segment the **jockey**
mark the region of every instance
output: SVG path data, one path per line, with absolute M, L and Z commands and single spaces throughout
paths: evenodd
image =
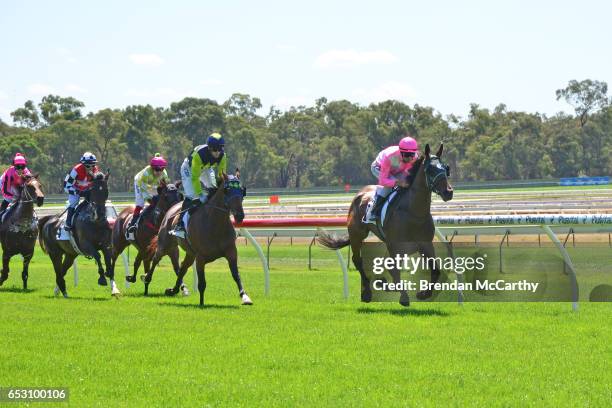
M 405 188 L 409 186 L 406 179 L 410 170 L 414 164 L 418 154 L 418 144 L 416 140 L 407 135 L 400 140 L 399 145 L 388 147 L 380 152 L 371 165 L 372 174 L 378 179 L 378 184 L 374 198 L 369 211 L 364 218 L 363 222 L 368 223 L 375 223 L 380 216 L 380 212 L 387 196 L 391 193 L 392 189 L 397 186 Z
M 161 181 L 170 182 L 166 169 L 167 165 L 167 161 L 162 157 L 160 153 L 156 153 L 150 161 L 150 164 L 134 176 L 135 205 L 135 209 L 127 229 L 128 234 L 132 234 L 135 232 L 137 221 L 144 206 L 145 201 L 151 200 L 155 202 L 157 195 L 157 188 Z
M 29 175 L 31 174 L 27 167 L 27 161 L 22 153 L 16 153 L 16 154 L 13 160 L 13 165 L 4 172 L 0 178 L 0 188 L 2 192 L 3 200 L 0 209 L 0 214 L 4 213 L 10 203 L 14 202 L 16 199 L 17 192 L 16 188 L 23 185 L 24 181 L 22 176 Z
M 196 146 L 187 158 L 183 162 L 180 170 L 182 182 L 185 194 L 185 198 L 182 205 L 181 212 L 189 209 L 192 203 L 197 204 L 197 200 L 201 203 L 205 203 L 208 198 L 208 194 L 217 187 L 216 177 L 220 177 L 226 172 L 227 164 L 227 159 L 224 150 L 224 138 L 218 133 L 212 133 L 208 138 L 206 144 Z M 184 235 L 185 228 L 182 215 L 174 231 L 175 235 Z M 202 183 L 205 187 L 203 192 Z
M 74 166 L 70 173 L 66 175 L 64 182 L 64 190 L 68 195 L 69 206 L 66 220 L 65 229 L 69 232 L 72 228 L 72 219 L 77 205 L 78 205 L 80 196 L 87 196 L 87 194 L 92 185 L 93 177 L 99 170 L 97 166 L 97 158 L 92 152 L 85 152 L 81 158 L 80 163 Z

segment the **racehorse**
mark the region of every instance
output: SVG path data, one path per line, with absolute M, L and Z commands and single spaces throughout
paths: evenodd
M 122 252 L 132 243 L 136 247 L 138 252 L 134 261 L 134 268 L 133 275 L 125 277 L 127 281 L 132 283 L 136 282 L 136 274 L 141 263 L 144 263 L 145 274 L 149 273 L 152 258 L 149 254 L 147 250 L 152 240 L 157 234 L 164 216 L 170 207 L 180 201 L 180 194 L 178 190 L 180 186 L 180 181 L 174 184 L 167 184 L 163 180 L 157 188 L 157 195 L 153 202 L 142 211 L 141 215 L 135 235 L 135 240 L 131 242 L 126 239 L 125 232 L 133 216 L 134 206 L 128 206 L 119 214 L 113 228 L 112 239 L 112 268 L 114 272 L 117 259 Z M 179 253 L 177 245 L 169 254 L 175 273 L 178 274 L 179 266 Z M 145 284 L 145 295 L 148 294 L 148 284 Z M 184 293 L 189 294 L 186 288 L 183 284 L 182 288 Z
M 321 234 L 318 240 L 326 248 L 337 249 L 351 245 L 353 263 L 361 275 L 361 300 L 366 303 L 371 301 L 372 296 L 370 281 L 364 271 L 361 247 L 368 234 L 372 232 L 385 242 L 390 258 L 398 255 L 411 254 L 417 251 L 427 259 L 435 257 L 435 250 L 432 242 L 435 234 L 435 228 L 431 212 L 431 193 L 435 192 L 446 202 L 453 198 L 453 189 L 448 180 L 451 169 L 441 161 L 443 146 L 442 144 L 435 155 L 430 155 L 430 145 L 426 144 L 424 155 L 418 158 L 413 168 L 410 186 L 406 188 L 398 188 L 398 196 L 389 204 L 381 233 L 376 225 L 363 223 L 362 220 L 370 200 L 376 188 L 373 184 L 365 187 L 353 198 L 348 215 L 348 237 L 337 238 L 327 234 Z M 431 272 L 430 283 L 438 282 L 440 274 L 437 262 L 427 262 Z M 427 299 L 433 295 L 431 290 L 417 291 L 417 298 L 421 300 Z M 400 295 L 400 303 L 405 306 L 410 305 L 407 291 L 402 291 Z M 389 271 L 395 282 L 399 282 L 400 274 L 398 270 L 394 269 Z
M 99 276 L 98 281 L 99 286 L 107 286 L 105 275 L 111 279 L 111 295 L 121 294 L 115 282 L 111 259 L 111 229 L 106 214 L 106 201 L 108 197 L 108 176 L 100 172 L 94 175 L 91 188 L 85 195 L 85 201 L 80 203 L 75 214 L 71 233 L 74 241 L 66 240 L 58 240 L 58 236 L 63 223 L 61 217 L 57 215 L 45 216 L 39 220 L 39 240 L 41 247 L 50 257 L 56 274 L 56 292 L 59 288 L 64 297 L 68 297 L 64 276 L 77 256 L 81 254 L 89 258 L 93 257 L 97 263 Z M 101 261 L 100 250 L 103 255 L 106 268 L 106 273 Z
M 34 212 L 34 201 L 40 208 L 44 201 L 44 194 L 37 174 L 35 175 L 26 175 L 22 176 L 24 182 L 22 186 L 18 187 L 17 200 L 10 208 L 6 210 L 4 220 L 0 226 L 0 239 L 3 252 L 2 260 L 3 264 L 0 274 L 0 286 L 8 279 L 9 271 L 9 265 L 10 259 L 15 255 L 20 253 L 23 257 L 23 268 L 22 272 L 23 290 L 27 289 L 28 273 L 29 264 L 34 253 L 34 249 L 38 233 L 36 216 Z
M 206 203 L 195 208 L 187 223 L 187 231 L 185 238 L 175 237 L 169 233 L 179 221 L 181 206 L 177 204 L 170 209 L 164 218 L 157 239 L 153 240 L 149 250 L 154 254 L 152 267 L 150 272 L 152 276 L 155 267 L 163 255 L 174 246 L 178 245 L 185 250 L 186 254 L 181 264 L 175 286 L 165 290 L 166 295 L 173 296 L 179 291 L 183 278 L 189 267 L 195 260 L 198 280 L 198 287 L 200 298 L 200 306 L 204 305 L 204 292 L 206 287 L 205 272 L 205 264 L 222 257 L 226 258 L 234 280 L 237 286 L 243 305 L 252 305 L 252 301 L 243 288 L 237 264 L 236 234 L 230 218 L 231 213 L 238 224 L 245 218 L 242 203 L 247 190 L 241 186 L 239 179 L 234 176 L 223 175 L 223 185 L 210 198 Z M 150 281 L 151 276 L 144 279 Z

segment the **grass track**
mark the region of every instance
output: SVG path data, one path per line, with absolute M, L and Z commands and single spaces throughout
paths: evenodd
M 71 275 L 67 278 L 70 300 L 52 297 L 53 275 L 48 257 L 38 252 L 31 264 L 30 293 L 20 291 L 20 262 L 15 258 L 10 279 L 0 290 L 0 386 L 69 386 L 71 406 L 291 406 L 295 405 L 350 406 L 610 406 L 612 402 L 612 305 L 583 303 L 576 314 L 567 303 L 493 304 L 414 303 L 408 310 L 394 304 L 363 304 L 358 301 L 358 279 L 355 271 L 351 271 L 351 298 L 342 301 L 342 281 L 334 254 L 314 247 L 314 271 L 307 271 L 307 245 L 277 245 L 272 248 L 271 296 L 264 298 L 262 269 L 251 247 L 239 246 L 241 271 L 245 285 L 256 305 L 242 308 L 226 264 L 219 261 L 207 268 L 206 308 L 196 307 L 197 296 L 166 298 L 160 293 L 173 282 L 168 260 L 163 262 L 150 288 L 153 295 L 144 299 L 140 282 L 127 289 L 119 300 L 109 298 L 110 289 L 96 286 L 97 273 L 93 261 L 79 261 L 80 286 L 73 288 Z

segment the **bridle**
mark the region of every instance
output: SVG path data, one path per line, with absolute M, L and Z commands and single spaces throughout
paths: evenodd
M 425 166 L 424 171 L 425 171 L 426 183 L 429 190 L 439 195 L 443 194 L 437 189 L 436 184 L 437 180 L 441 177 L 446 177 L 450 176 L 450 168 L 448 165 L 442 164 L 438 157 L 434 155 L 432 155 L 427 158 L 423 164 Z M 438 170 L 435 175 L 436 176 L 431 176 L 428 171 L 430 165 L 432 160 L 435 160 L 439 163 L 435 166 Z

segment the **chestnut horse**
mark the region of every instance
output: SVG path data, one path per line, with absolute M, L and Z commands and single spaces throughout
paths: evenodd
M 112 267 L 114 271 L 118 256 L 132 243 L 136 247 L 137 253 L 134 263 L 133 275 L 126 276 L 126 280 L 133 283 L 136 282 L 136 274 L 141 263 L 144 263 L 145 274 L 149 273 L 152 257 L 149 255 L 147 250 L 153 238 L 157 235 L 163 218 L 170 207 L 180 201 L 180 194 L 178 188 L 181 182 L 180 181 L 174 184 L 167 184 L 163 180 L 157 188 L 157 195 L 153 202 L 144 208 L 141 214 L 137 229 L 135 233 L 135 240 L 131 242 L 126 239 L 125 232 L 133 216 L 134 209 L 133 205 L 126 207 L 118 216 L 113 228 L 112 239 Z M 169 254 L 175 273 L 178 274 L 179 266 L 179 254 L 178 247 L 173 250 Z M 144 294 L 148 295 L 148 284 L 146 284 Z M 186 287 L 183 287 L 184 293 L 188 293 Z
M 381 235 L 376 225 L 364 224 L 362 220 L 370 200 L 376 189 L 374 185 L 365 186 L 355 197 L 350 207 L 348 217 L 348 237 L 339 238 L 323 233 L 318 240 L 324 246 L 331 249 L 338 249 L 351 244 L 352 260 L 361 277 L 361 301 L 370 303 L 372 295 L 370 281 L 364 271 L 361 250 L 364 241 L 370 232 L 374 233 L 386 243 L 390 257 L 418 252 L 427 258 L 436 256 L 432 241 L 435 234 L 435 228 L 431 212 L 431 193 L 435 191 L 445 202 L 453 198 L 453 190 L 448 180 L 450 174 L 449 167 L 441 161 L 443 146 L 441 145 L 436 155 L 430 155 L 430 146 L 426 144 L 424 155 L 418 158 L 413 168 L 412 182 L 408 188 L 398 188 L 398 196 L 388 206 L 386 218 Z M 440 272 L 435 261 L 430 268 L 431 273 L 430 282 L 435 283 L 439 280 Z M 417 293 L 417 298 L 423 300 L 432 296 L 432 290 L 425 290 Z M 402 291 L 400 295 L 400 303 L 405 306 L 409 305 L 408 292 Z M 399 282 L 400 276 L 398 269 L 389 271 L 395 282 Z
M 184 275 L 195 260 L 198 280 L 198 287 L 200 298 L 200 306 L 204 305 L 204 292 L 206 287 L 205 272 L 205 264 L 222 257 L 226 258 L 234 280 L 237 286 L 243 305 L 251 305 L 252 301 L 243 288 L 237 263 L 236 233 L 229 214 L 234 216 L 236 222 L 240 223 L 245 218 L 242 202 L 247 190 L 241 187 L 239 178 L 224 175 L 223 186 L 217 190 L 205 204 L 193 209 L 187 225 L 187 231 L 185 239 L 171 235 L 170 231 L 178 221 L 181 206 L 177 204 L 170 209 L 163 220 L 157 239 L 153 240 L 149 250 L 154 253 L 153 264 L 150 272 L 152 276 L 155 267 L 163 255 L 174 246 L 179 245 L 185 250 L 186 254 L 181 264 L 175 286 L 165 290 L 166 295 L 173 296 L 179 291 Z M 150 276 L 144 280 L 150 280 Z
M 9 262 L 12 256 L 20 253 L 23 257 L 23 268 L 22 272 L 23 290 L 27 289 L 28 273 L 29 264 L 34 253 L 34 249 L 38 233 L 36 216 L 34 212 L 34 201 L 40 208 L 44 201 L 44 196 L 40 182 L 37 175 L 24 175 L 22 178 L 24 182 L 22 186 L 18 187 L 17 200 L 10 208 L 6 210 L 6 215 L 5 219 L 0 226 L 0 239 L 3 252 L 2 262 L 3 261 L 2 269 L 0 273 L 0 286 L 8 279 L 9 271 Z

